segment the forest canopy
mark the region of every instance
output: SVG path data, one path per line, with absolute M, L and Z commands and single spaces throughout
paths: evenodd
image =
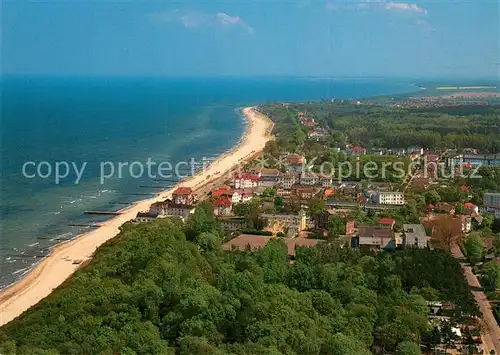
M 123 225 L 121 234 L 100 248 L 91 263 L 83 268 L 48 297 L 20 317 L 0 329 L 0 353 L 5 354 L 230 354 L 321 354 L 356 355 L 371 354 L 374 348 L 391 351 L 414 347 L 427 339 L 431 331 L 428 320 L 426 300 L 437 299 L 456 303 L 456 314 L 477 314 L 477 309 L 456 261 L 444 252 L 427 250 L 409 250 L 365 256 L 354 250 L 337 248 L 327 244 L 310 248 L 297 248 L 295 264 L 290 262 L 285 244 L 278 238 L 258 252 L 223 251 L 220 247 L 222 240 L 209 217 L 198 211 L 185 226 L 176 219 L 165 219 L 137 225 Z

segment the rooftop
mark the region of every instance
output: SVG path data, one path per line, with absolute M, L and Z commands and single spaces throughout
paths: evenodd
M 226 250 L 238 249 L 239 250 L 247 250 L 248 247 L 252 250 L 257 250 L 263 248 L 269 241 L 276 237 L 257 235 L 242 234 L 228 242 L 223 245 L 223 249 Z M 295 248 L 298 246 L 305 246 L 309 247 L 314 246 L 323 241 L 323 240 L 310 239 L 302 238 L 279 238 L 284 241 L 287 246 L 288 250 L 288 256 L 295 256 Z
M 427 236 L 424 226 L 421 224 L 403 224 L 403 229 L 407 237 L 417 237 L 422 238 Z
M 378 220 L 378 224 L 387 225 L 391 226 L 395 224 L 397 222 L 393 219 L 389 218 L 382 218 Z
M 188 196 L 192 194 L 193 192 L 193 190 L 189 187 L 178 187 L 173 193 L 173 195 L 177 195 Z
M 232 202 L 229 198 L 225 197 L 220 197 L 220 198 L 215 201 L 214 201 L 213 205 L 216 207 L 230 207 L 232 206 Z
M 392 229 L 386 226 L 379 226 L 375 227 L 369 226 L 361 226 L 358 233 L 360 238 L 373 238 L 371 237 L 380 238 L 391 238 L 393 237 L 393 233 Z

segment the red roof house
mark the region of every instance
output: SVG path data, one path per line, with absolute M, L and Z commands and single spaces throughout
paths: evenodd
M 217 207 L 230 207 L 232 206 L 232 202 L 229 198 L 225 197 L 220 197 L 220 198 L 215 201 L 214 201 L 213 205 Z
M 173 195 L 189 196 L 190 195 L 194 192 L 193 191 L 190 187 L 178 187 L 173 193 Z
M 470 202 L 468 202 L 464 204 L 464 208 L 474 210 L 478 207 L 477 206 Z
M 389 226 L 392 228 L 393 228 L 396 222 L 394 219 L 388 218 L 382 218 L 378 220 L 378 224 L 382 225 Z
M 224 195 L 228 193 L 228 190 L 229 192 L 231 188 L 228 186 L 225 185 L 217 189 L 212 192 L 212 196 L 217 197 L 223 196 Z
M 174 204 L 179 205 L 193 205 L 195 198 L 194 200 L 193 190 L 189 187 L 178 187 L 172 194 L 172 200 Z
M 232 202 L 230 198 L 226 197 L 221 197 L 215 201 L 213 202 L 214 214 L 217 216 L 226 216 L 231 214 L 232 208 Z
M 364 154 L 366 153 L 366 149 L 360 146 L 356 146 L 351 148 L 351 152 L 354 154 Z

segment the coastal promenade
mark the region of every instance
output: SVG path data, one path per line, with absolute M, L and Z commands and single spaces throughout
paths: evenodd
M 46 297 L 76 271 L 83 264 L 89 261 L 98 247 L 119 234 L 121 225 L 135 218 L 138 212 L 149 210 L 151 204 L 169 198 L 176 187 L 174 187 L 161 193 L 154 198 L 137 202 L 117 216 L 102 224 L 99 228 L 81 235 L 73 240 L 60 245 L 53 249 L 52 253 L 39 264 L 21 281 L 0 293 L 0 326 L 9 322 Z M 206 169 L 198 174 L 182 182 L 182 186 L 191 187 L 196 194 L 204 194 L 206 189 L 223 176 L 256 155 L 272 137 L 270 134 L 273 122 L 253 108 L 244 108 L 243 112 L 248 122 L 248 127 L 240 142 L 233 150 L 219 158 Z

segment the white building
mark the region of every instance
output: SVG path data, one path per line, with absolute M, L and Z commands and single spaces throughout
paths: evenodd
M 175 216 L 179 217 L 184 220 L 191 214 L 195 213 L 195 206 L 184 205 L 170 204 L 169 203 L 167 210 L 167 216 Z
M 168 203 L 166 202 L 154 202 L 150 207 L 149 214 L 157 216 L 165 216 L 167 215 Z
M 281 174 L 281 172 L 280 171 L 276 169 L 265 168 L 260 170 L 260 186 L 267 187 L 271 187 L 276 186 L 280 178 Z
M 280 186 L 284 189 L 291 189 L 298 181 L 297 175 L 292 173 L 288 173 L 286 174 L 282 174 L 279 178 L 278 182 Z
M 424 226 L 421 224 L 403 224 L 405 246 L 409 248 L 423 248 L 427 247 L 429 237 L 428 239 Z
M 242 173 L 244 174 L 236 174 L 233 180 L 233 185 L 235 189 L 245 189 L 258 187 L 260 184 L 260 177 L 257 175 L 255 175 L 247 173 Z
M 148 222 L 152 221 L 156 219 L 156 216 L 148 212 L 139 212 L 134 220 L 135 222 L 140 223 Z
M 312 185 L 316 185 L 318 182 L 319 178 L 317 174 L 305 172 L 301 174 L 300 179 L 300 184 L 303 185 L 307 185 L 311 186 Z
M 376 201 L 378 204 L 391 205 L 404 205 L 405 201 L 404 198 L 404 194 L 403 192 L 383 191 L 379 191 L 376 196 Z
M 231 200 L 232 204 L 236 204 L 240 202 L 241 202 L 242 198 L 239 192 L 235 190 L 225 193 L 227 194 L 224 194 Z
M 467 233 L 471 232 L 472 228 L 472 218 L 468 216 L 461 216 L 462 230 L 463 233 Z
M 319 175 L 319 182 L 323 188 L 324 187 L 327 188 L 327 187 L 331 187 L 333 182 L 333 177 L 329 175 Z
M 483 205 L 490 208 L 500 209 L 500 193 L 484 193 L 483 198 Z
M 423 155 L 424 151 L 425 150 L 421 147 L 415 146 L 408 147 L 407 154 L 418 153 L 416 154 Z
M 240 202 L 247 202 L 253 199 L 253 194 L 251 190 L 247 189 L 244 189 L 239 191 L 238 192 L 240 196 Z

